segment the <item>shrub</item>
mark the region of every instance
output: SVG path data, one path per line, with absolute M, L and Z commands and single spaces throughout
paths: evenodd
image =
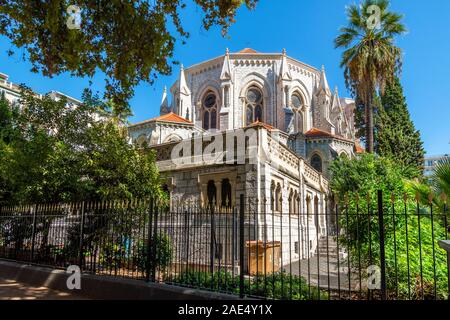
M 438 245 L 438 241 L 446 238 L 444 222 L 436 217 L 431 218 L 429 209 L 418 207 L 414 199 L 414 193 L 408 186 L 403 176 L 401 167 L 390 160 L 367 154 L 355 159 L 339 159 L 333 162 L 331 168 L 332 178 L 331 185 L 334 193 L 340 195 L 341 200 L 345 194 L 348 201 L 339 201 L 340 207 L 339 223 L 342 228 L 338 241 L 349 252 L 352 269 L 363 270 L 370 265 L 380 265 L 380 244 L 379 223 L 377 211 L 377 191 L 381 190 L 383 194 L 383 202 L 386 266 L 386 277 L 389 294 L 398 294 L 400 298 L 423 298 L 434 298 L 434 288 L 436 284 L 436 297 L 445 299 L 447 294 L 447 265 L 445 252 Z M 409 200 L 404 201 L 404 194 Z
M 162 272 L 164 273 L 170 265 L 172 260 L 173 250 L 171 241 L 169 236 L 164 233 L 159 233 L 155 238 L 156 245 L 155 260 L 156 267 Z M 148 254 L 149 250 L 146 242 L 140 241 L 138 245 L 137 254 L 134 255 L 133 260 L 139 271 L 145 272 L 147 270 L 148 262 Z
M 328 299 L 328 292 L 320 291 L 315 287 L 309 286 L 304 278 L 280 272 L 279 273 L 263 275 L 263 274 L 245 280 L 244 285 L 245 294 L 251 296 L 264 297 L 272 299 L 313 300 L 321 299 L 324 300 Z M 234 294 L 240 294 L 240 275 L 234 276 L 228 272 L 213 272 L 215 273 L 188 271 L 181 274 L 170 280 L 170 282 L 196 288 L 205 289 Z

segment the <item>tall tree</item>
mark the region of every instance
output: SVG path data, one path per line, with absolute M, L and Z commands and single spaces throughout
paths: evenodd
M 375 128 L 375 151 L 381 156 L 388 157 L 397 161 L 405 168 L 409 167 L 416 170 L 411 171 L 412 177 L 419 175 L 423 171 L 424 154 L 423 143 L 421 140 L 420 133 L 415 127 L 410 117 L 403 91 L 399 78 L 396 78 L 395 81 L 387 86 L 385 92 L 381 98 L 381 105 L 377 114 Z
M 383 92 L 387 83 L 392 82 L 396 74 L 401 71 L 402 50 L 394 44 L 394 38 L 406 32 L 405 26 L 401 22 L 403 16 L 388 10 L 389 0 L 366 0 L 359 6 L 355 4 L 347 7 L 348 25 L 340 29 L 340 34 L 335 40 L 335 47 L 345 49 L 342 55 L 341 66 L 344 70 L 346 85 L 355 97 L 359 96 L 365 107 L 366 151 L 374 153 L 374 130 L 373 110 L 374 92 Z
M 26 50 L 27 54 L 22 57 L 29 59 L 33 66 L 33 71 L 42 73 L 47 76 L 53 76 L 65 72 L 81 77 L 92 77 L 99 70 L 106 74 L 106 98 L 126 109 L 128 100 L 134 93 L 133 88 L 141 81 L 153 82 L 158 74 L 168 75 L 171 71 L 171 64 L 177 33 L 185 41 L 189 36 L 182 23 L 182 11 L 188 4 L 196 4 L 203 14 L 203 25 L 206 30 L 215 25 L 221 26 L 225 35 L 228 28 L 234 21 L 237 9 L 244 4 L 249 8 L 254 8 L 258 0 L 195 0 L 191 2 L 184 0 L 160 0 L 156 1 L 144 0 L 57 0 L 47 1 L 25 0 L 0 0 L 0 35 L 7 36 L 17 48 Z
M 0 137 L 5 137 L 10 131 L 9 141 L 0 138 L 0 202 L 12 204 L 23 203 L 119 199 L 142 198 L 162 195 L 158 172 L 152 152 L 143 153 L 130 144 L 126 130 L 108 105 L 86 92 L 84 102 L 75 108 L 70 108 L 64 99 L 56 101 L 49 96 L 39 97 L 24 87 L 20 99 L 21 112 L 10 112 L 9 125 L 0 127 Z M 3 109 L 0 102 L 0 114 Z

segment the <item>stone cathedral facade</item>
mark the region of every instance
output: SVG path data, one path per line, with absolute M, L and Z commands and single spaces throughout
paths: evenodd
M 268 226 L 252 236 L 253 240 L 281 241 L 283 256 L 301 259 L 310 257 L 315 251 L 318 244 L 316 234 L 326 234 L 326 229 L 332 218 L 327 216 L 328 170 L 331 161 L 338 156 L 352 157 L 361 150 L 355 136 L 354 110 L 355 106 L 353 99 L 340 98 L 337 89 L 331 91 L 324 67 L 317 69 L 288 56 L 284 50 L 280 53 L 260 53 L 249 48 L 236 53 L 226 51 L 225 55 L 185 68 L 181 66 L 178 80 L 171 86 L 169 92 L 165 89 L 162 98 L 159 117 L 131 125 L 128 130 L 133 143 L 156 150 L 158 167 L 165 178 L 173 201 L 185 202 L 191 200 L 207 204 L 213 202 L 219 206 L 230 206 L 239 205 L 240 194 L 251 200 L 245 203 L 246 208 L 258 214 L 259 225 L 271 219 L 264 219 L 265 215 L 276 215 L 275 226 L 282 225 L 285 213 L 297 217 L 300 228 L 293 228 L 292 238 L 297 232 L 301 241 L 289 247 L 279 233 L 263 234 Z M 226 161 L 206 161 L 200 156 L 182 154 L 190 160 L 177 165 L 173 160 L 174 150 L 182 143 L 194 144 L 199 138 L 202 151 L 209 147 L 204 138 L 209 141 L 232 141 L 232 145 L 227 145 L 223 156 L 242 147 L 246 146 L 245 163 L 233 158 Z M 247 139 L 226 139 L 243 132 Z M 248 143 L 249 131 L 254 136 L 253 143 Z

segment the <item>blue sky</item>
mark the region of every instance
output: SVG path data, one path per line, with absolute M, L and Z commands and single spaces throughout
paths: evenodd
M 260 0 L 255 12 L 240 8 L 235 24 L 230 29 L 229 38 L 223 38 L 218 28 L 206 31 L 201 28 L 201 13 L 192 3 L 183 11 L 184 25 L 191 35 L 186 44 L 177 43 L 174 58 L 187 66 L 224 54 L 227 47 L 233 52 L 249 47 L 261 52 L 280 52 L 286 47 L 288 55 L 319 68 L 324 63 L 331 87 L 338 86 L 342 97 L 348 95 L 344 85 L 343 73 L 339 67 L 340 51 L 333 48 L 333 41 L 340 27 L 346 24 L 345 6 L 354 2 L 354 0 L 325 0 L 317 1 L 295 0 Z M 448 96 L 450 90 L 450 1 L 446 0 L 413 1 L 403 0 L 392 0 L 392 9 L 405 15 L 404 21 L 409 33 L 399 38 L 397 43 L 404 51 L 404 63 L 402 81 L 413 121 L 421 132 L 427 153 L 432 154 L 450 153 L 450 104 Z M 10 80 L 16 83 L 24 83 L 40 93 L 56 90 L 80 99 L 83 88 L 88 86 L 88 79 L 72 78 L 68 75 L 63 75 L 50 79 L 30 72 L 31 67 L 29 63 L 21 61 L 20 49 L 14 57 L 6 56 L 6 50 L 12 48 L 7 38 L 0 38 L 0 71 L 10 75 Z M 136 93 L 130 103 L 134 116 L 129 120 L 133 122 L 147 119 L 157 115 L 164 85 L 170 86 L 178 77 L 178 66 L 175 66 L 173 76 L 160 76 L 153 86 L 142 82 L 136 89 Z M 100 73 L 93 78 L 93 89 L 102 90 L 103 78 Z

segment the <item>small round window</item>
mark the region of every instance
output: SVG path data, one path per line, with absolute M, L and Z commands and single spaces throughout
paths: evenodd
M 207 95 L 207 97 L 205 99 L 204 104 L 206 108 L 211 108 L 215 105 L 216 101 L 216 97 L 215 95 L 211 93 L 212 94 Z
M 261 101 L 262 96 L 260 91 L 254 88 L 250 88 L 247 94 L 247 98 L 248 102 L 252 103 L 256 103 Z
M 299 95 L 295 94 L 296 95 L 293 95 L 291 99 L 292 102 L 292 106 L 296 109 L 300 108 L 302 105 L 302 100 Z

